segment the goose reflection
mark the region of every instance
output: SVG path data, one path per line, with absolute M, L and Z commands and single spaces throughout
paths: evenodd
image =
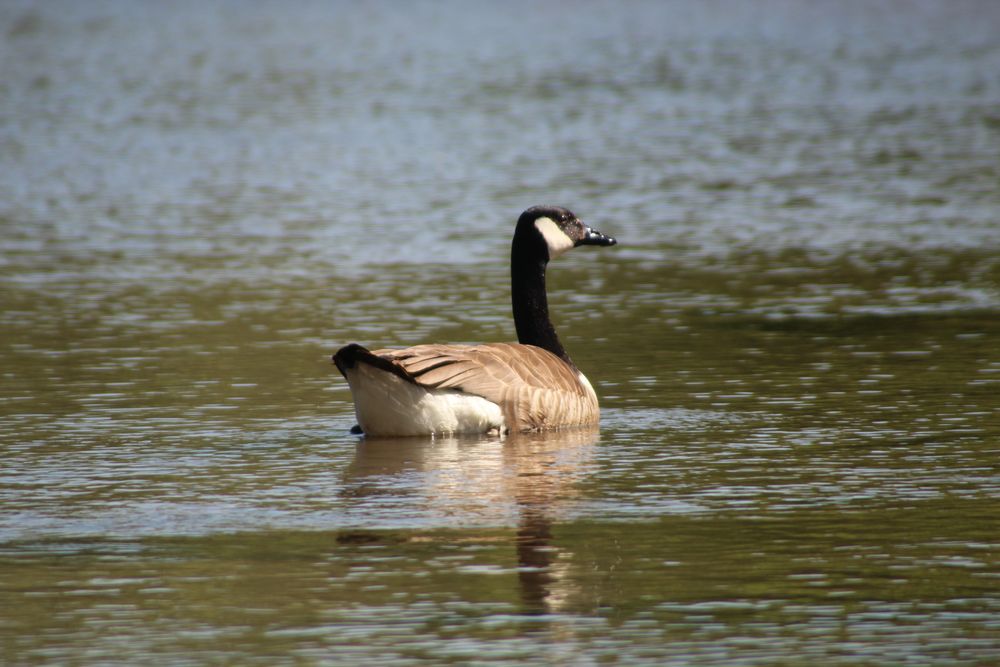
M 370 514 L 373 523 L 413 527 L 446 525 L 460 527 L 516 525 L 515 543 L 521 599 L 526 613 L 537 614 L 563 610 L 574 592 L 567 574 L 574 554 L 552 543 L 552 524 L 570 513 L 579 495 L 579 482 L 588 475 L 599 433 L 596 427 L 509 436 L 503 439 L 479 437 L 411 438 L 365 438 L 359 442 L 353 462 L 345 472 L 343 495 L 353 501 L 359 511 Z

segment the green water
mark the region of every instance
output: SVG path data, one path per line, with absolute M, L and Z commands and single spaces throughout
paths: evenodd
M 991 665 L 1000 661 L 1000 233 L 998 227 L 1000 17 L 991 3 L 887 5 L 786 3 L 593 3 L 573 13 L 556 4 L 524 6 L 426 4 L 180 6 L 96 4 L 0 5 L 0 382 L 0 664 L 362 664 Z M 543 201 L 565 205 L 621 242 L 615 248 L 577 250 L 550 268 L 550 301 L 561 338 L 602 399 L 601 429 L 507 438 L 365 439 L 354 436 L 351 395 L 328 359 L 337 346 L 511 340 L 507 256 L 513 223 L 521 209 Z

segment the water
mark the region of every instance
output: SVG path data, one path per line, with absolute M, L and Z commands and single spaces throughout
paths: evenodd
M 1000 439 L 1000 12 L 994 3 L 615 3 L 498 5 L 459 3 L 4 3 L 0 7 L 0 658 L 4 664 L 351 664 L 992 664 L 1000 660 L 997 443 Z M 335 346 L 354 340 L 371 346 L 511 340 L 506 263 L 512 226 L 521 209 L 542 202 L 566 205 L 622 245 L 570 253 L 550 273 L 551 304 L 564 342 L 602 397 L 602 429 L 506 439 L 366 440 L 353 436 L 350 394 L 328 360 Z

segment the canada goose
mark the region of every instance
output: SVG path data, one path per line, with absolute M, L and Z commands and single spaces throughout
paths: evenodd
M 425 344 L 403 349 L 368 350 L 357 344 L 346 345 L 332 359 L 351 387 L 360 429 L 366 434 L 396 436 L 464 433 L 504 433 L 596 424 L 600 416 L 597 398 L 592 386 L 571 360 L 559 340 L 548 314 L 545 274 L 548 261 L 579 245 L 612 246 L 616 240 L 585 225 L 568 209 L 551 206 L 535 206 L 524 211 L 517 222 L 511 249 L 512 308 L 519 344 L 501 343 L 474 345 Z

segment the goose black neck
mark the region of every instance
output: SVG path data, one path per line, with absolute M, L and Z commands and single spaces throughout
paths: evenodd
M 545 278 L 545 274 L 548 261 L 548 250 L 539 235 L 516 233 L 512 247 L 511 264 L 512 303 L 514 320 L 519 343 L 533 345 L 548 350 L 572 366 L 572 361 L 560 342 L 549 316 Z

